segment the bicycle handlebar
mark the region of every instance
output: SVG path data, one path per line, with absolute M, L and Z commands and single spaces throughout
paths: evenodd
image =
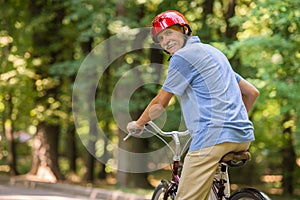
M 166 132 L 161 130 L 153 121 L 150 121 L 146 124 L 152 127 L 157 133 L 163 136 L 170 137 L 172 137 L 174 135 L 178 135 L 180 137 L 188 135 L 190 132 L 188 130 L 184 131 L 176 131 Z
M 147 130 L 151 133 L 155 135 L 163 141 L 172 151 L 174 155 L 173 160 L 176 161 L 180 161 L 181 150 L 179 137 L 182 137 L 188 135 L 190 132 L 188 130 L 184 131 L 176 131 L 166 132 L 160 129 L 153 121 L 149 121 L 146 125 L 145 130 Z M 158 134 L 162 136 L 168 137 L 172 137 L 175 143 L 175 150 L 162 138 L 158 136 Z M 135 135 L 134 130 L 133 130 L 128 133 L 128 134 L 123 140 L 123 141 L 127 140 L 130 136 Z M 150 126 L 155 132 L 155 133 L 146 128 L 148 126 Z
M 176 135 L 180 137 L 188 135 L 190 132 L 188 130 L 184 131 L 174 131 L 166 132 L 160 129 L 153 121 L 149 121 L 146 125 L 147 126 L 145 127 L 149 126 L 155 130 L 156 132 L 157 133 L 162 136 L 169 137 L 174 137 L 174 135 Z M 135 130 L 131 130 L 128 134 L 123 140 L 124 141 L 126 141 L 130 136 L 135 135 Z M 146 128 L 144 129 L 148 130 Z

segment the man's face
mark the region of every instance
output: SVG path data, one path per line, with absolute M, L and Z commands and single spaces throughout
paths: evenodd
M 172 55 L 178 50 L 183 47 L 184 43 L 184 38 L 183 31 L 182 27 L 178 26 L 172 26 L 164 30 L 157 35 L 157 39 L 163 49 L 170 53 L 170 55 Z

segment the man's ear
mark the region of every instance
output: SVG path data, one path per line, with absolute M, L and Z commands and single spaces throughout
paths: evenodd
M 184 32 L 185 34 L 189 34 L 189 30 L 187 26 L 184 26 Z

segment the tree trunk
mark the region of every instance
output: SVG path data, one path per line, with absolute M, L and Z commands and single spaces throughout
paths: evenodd
M 225 17 L 226 26 L 226 30 L 225 35 L 226 33 L 226 38 L 235 40 L 238 28 L 230 26 L 230 19 L 235 16 L 235 8 L 236 4 L 235 0 L 228 0 L 227 10 L 226 10 L 224 15 Z
M 283 135 L 284 145 L 282 151 L 282 168 L 283 176 L 282 183 L 283 193 L 286 194 L 293 194 L 294 188 L 294 172 L 296 165 L 296 154 L 294 148 L 292 133 L 292 128 L 290 127 L 286 127 L 283 131 Z M 284 122 L 285 122 L 289 121 L 290 117 L 287 113 Z
M 6 103 L 7 119 L 4 126 L 5 128 L 5 135 L 8 142 L 8 154 L 7 158 L 10 169 L 9 172 L 12 175 L 18 175 L 17 167 L 17 163 L 16 144 L 14 138 L 14 127 L 12 118 L 11 120 L 12 112 L 12 107 L 13 105 L 11 96 L 8 94 L 6 94 Z
M 87 149 L 85 158 L 85 162 L 86 172 L 83 178 L 85 180 L 89 182 L 93 182 L 94 180 L 94 175 L 95 157 L 95 146 L 97 135 L 97 122 L 92 120 L 95 119 L 91 117 L 91 118 L 89 121 L 89 139 L 86 146 Z M 91 114 L 94 110 L 94 109 L 89 109 L 91 110 Z
M 52 78 L 49 72 L 50 65 L 61 61 L 61 55 L 65 48 L 50 48 L 54 41 L 62 41 L 63 39 L 60 33 L 58 32 L 63 26 L 62 22 L 65 14 L 65 10 L 60 1 L 49 1 L 43 0 L 41 1 L 30 1 L 29 6 L 31 18 L 40 17 L 42 13 L 48 13 L 51 7 L 51 14 L 54 16 L 48 19 L 46 28 L 39 29 L 39 27 L 33 32 L 32 37 L 33 48 L 32 49 L 32 58 L 39 58 L 43 60 L 43 66 L 39 66 L 35 68 L 36 73 L 41 80 L 49 78 L 50 79 Z M 33 149 L 33 161 L 30 173 L 51 181 L 63 180 L 64 178 L 59 168 L 58 159 L 58 146 L 60 130 L 59 120 L 59 116 L 55 115 L 48 115 L 45 113 L 40 113 L 46 117 L 40 120 L 37 128 L 37 132 L 34 138 Z M 47 109 L 51 110 L 51 104 L 48 100 L 50 97 L 58 101 L 58 95 L 60 92 L 60 84 L 56 83 L 43 88 L 43 91 L 39 91 L 39 97 L 37 100 L 37 105 L 41 105 Z M 50 56 L 46 59 L 44 59 L 45 55 Z
M 136 173 L 138 172 L 131 172 L 118 170 L 118 175 L 117 173 L 118 181 L 118 185 L 120 186 L 149 188 L 150 185 L 147 179 L 149 173 L 145 172 Z M 144 140 L 136 138 L 132 138 L 126 142 L 122 142 L 125 134 L 120 128 L 119 130 L 119 147 L 123 150 L 130 152 L 135 152 L 139 153 L 143 152 L 149 147 L 148 140 Z M 143 44 L 148 34 L 148 30 L 142 29 L 136 36 L 134 41 L 135 41 L 132 45 L 132 49 L 134 49 L 135 54 L 139 55 L 143 55 Z M 127 154 L 125 153 L 118 161 L 119 168 L 130 169 L 132 164 L 135 162 L 128 162 L 130 158 L 126 159 Z M 131 85 L 124 85 L 122 89 L 118 91 L 117 98 L 120 99 L 124 99 L 124 96 L 127 96 L 126 91 L 127 93 L 129 88 L 132 88 Z M 134 77 L 136 81 L 130 84 L 138 85 L 142 86 L 143 81 L 141 78 L 142 76 L 138 70 L 134 70 Z M 120 110 L 118 122 L 120 127 L 126 127 L 126 123 L 128 122 L 127 115 L 122 115 Z M 133 113 L 133 118 L 136 119 L 142 112 L 142 110 L 138 110 Z M 124 11 L 121 7 L 123 5 L 119 5 L 117 14 L 122 15 Z M 138 66 L 141 64 L 139 60 L 136 59 L 132 64 L 133 67 Z M 146 168 L 148 163 L 138 163 L 142 168 Z M 143 17 L 144 13 L 140 12 L 139 14 L 141 19 Z M 123 4 L 123 1 L 118 2 Z M 154 60 L 155 57 L 152 55 Z M 144 10 L 143 8 L 139 10 Z
M 203 25 L 202 32 L 204 32 L 206 33 L 203 33 L 201 39 L 205 41 L 208 41 L 211 37 L 211 28 L 208 26 L 207 21 L 209 16 L 213 14 L 213 10 L 214 0 L 205 0 L 202 5 L 203 9 L 203 14 L 202 23 Z
M 107 174 L 105 170 L 107 161 L 108 161 L 108 152 L 107 148 L 106 148 L 108 144 L 108 140 L 106 139 L 104 139 L 103 150 L 103 155 L 101 157 L 101 161 L 103 162 L 100 162 L 100 170 L 98 174 L 98 178 L 101 179 L 105 179 L 107 176 Z M 105 121 L 105 124 L 103 129 L 104 133 L 109 133 L 110 131 L 109 122 L 107 121 Z
M 13 132 L 13 127 L 11 124 L 7 124 L 6 126 L 5 124 L 5 135 L 8 142 L 8 149 L 7 159 L 9 167 L 9 174 L 12 175 L 17 175 L 19 174 L 16 167 L 17 165 L 17 160 L 16 147 L 16 143 L 14 139 Z
M 75 127 L 74 125 L 70 125 L 70 126 L 67 133 L 65 145 L 66 144 L 67 148 L 65 148 L 66 154 L 67 160 L 68 158 L 69 166 L 69 170 L 74 173 L 76 173 L 76 160 L 77 156 L 76 143 L 76 139 L 75 135 L 76 135 L 75 131 Z
M 95 157 L 94 159 L 95 153 L 95 140 L 97 133 L 97 121 L 94 121 L 94 119 L 92 113 L 94 113 L 95 108 L 89 98 L 93 97 L 96 98 L 92 85 L 88 86 L 88 82 L 87 84 L 87 94 L 86 98 L 87 97 L 86 101 L 88 105 L 88 112 L 86 113 L 91 113 L 89 121 L 89 136 L 88 140 L 85 145 L 86 149 L 84 157 L 85 173 L 83 177 L 83 180 L 90 182 L 94 182 L 94 175 Z M 91 38 L 86 42 L 82 42 L 81 45 L 82 50 L 85 55 L 88 55 L 92 50 L 93 39 Z M 87 72 L 86 75 L 88 76 L 87 80 L 96 80 L 96 76 L 97 75 L 92 72 Z M 92 84 L 94 83 L 89 83 Z
M 34 138 L 33 145 L 33 151 L 32 149 L 33 155 L 32 166 L 30 172 L 30 174 L 36 175 L 41 178 L 45 179 L 52 182 L 56 182 L 58 180 L 63 180 L 64 178 L 59 168 L 58 161 L 58 139 L 60 128 L 58 125 L 53 125 L 47 124 L 42 122 L 38 125 L 36 134 Z

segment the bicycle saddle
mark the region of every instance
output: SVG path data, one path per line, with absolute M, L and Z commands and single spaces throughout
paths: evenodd
M 228 166 L 233 167 L 240 167 L 244 165 L 247 161 L 251 160 L 251 156 L 250 152 L 246 151 L 243 151 L 239 152 L 231 152 L 223 156 L 220 162 L 226 163 Z

